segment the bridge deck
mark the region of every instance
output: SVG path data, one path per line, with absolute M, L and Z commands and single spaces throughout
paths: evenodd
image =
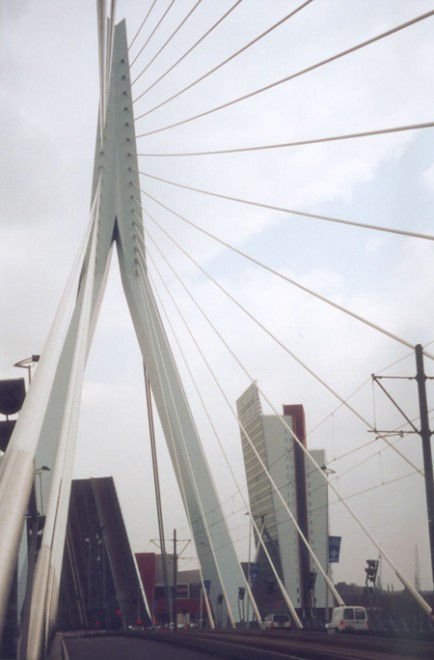
M 294 660 L 307 660 L 321 656 L 322 660 L 390 660 L 394 659 L 409 660 L 434 658 L 434 642 L 423 639 L 408 639 L 353 635 L 336 635 L 332 636 L 321 633 L 290 631 L 277 631 L 269 632 L 245 630 L 239 631 L 192 631 L 180 630 L 177 634 L 163 631 L 136 633 L 70 633 L 56 636 L 48 660 L 117 660 L 124 657 L 130 660 L 149 658 L 157 660 L 184 660 L 199 660 L 203 658 L 231 658 L 243 660 L 272 660 L 278 658 L 288 658 Z

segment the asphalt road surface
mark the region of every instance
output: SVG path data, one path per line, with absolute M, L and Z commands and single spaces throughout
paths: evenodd
M 212 658 L 222 658 L 222 656 L 214 656 L 209 653 L 176 646 L 162 642 L 133 638 L 111 637 L 86 637 L 78 638 L 69 637 L 63 639 L 70 660 L 188 660 L 203 660 Z

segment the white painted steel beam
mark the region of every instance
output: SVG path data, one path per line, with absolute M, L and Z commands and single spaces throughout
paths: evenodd
M 238 616 L 238 587 L 245 586 L 245 579 L 233 547 L 209 468 L 153 294 L 146 273 L 146 266 L 140 254 L 137 234 L 143 242 L 143 229 L 140 208 L 134 198 L 138 196 L 139 184 L 137 158 L 124 24 L 120 24 L 116 29 L 103 152 L 97 160 L 97 165 L 102 171 L 101 216 L 109 224 L 115 217 L 115 238 L 123 285 L 145 365 L 149 375 L 151 387 L 194 539 L 204 578 L 211 582 L 211 602 L 215 604 L 218 593 L 223 593 L 226 603 L 226 615 L 233 624 Z
M 146 266 L 141 248 L 144 232 L 137 198 L 139 185 L 125 21 L 115 28 L 107 106 L 100 116 L 105 118 L 104 128 L 98 127 L 89 233 L 78 261 L 81 271 L 76 268 L 73 272 L 8 449 L 0 464 L 0 621 L 4 621 L 10 587 L 36 465 L 49 467 L 44 476 L 46 523 L 41 547 L 36 566 L 28 629 L 23 637 L 19 656 L 28 660 L 39 660 L 55 621 L 66 528 L 69 494 L 83 374 L 108 274 L 113 246 L 117 247 L 123 285 L 140 347 L 199 558 L 203 579 L 210 582 L 210 602 L 214 608 L 219 594 L 224 596 L 223 621 L 234 625 L 238 616 L 238 587 L 248 586 L 233 547 L 211 474 L 146 272 Z

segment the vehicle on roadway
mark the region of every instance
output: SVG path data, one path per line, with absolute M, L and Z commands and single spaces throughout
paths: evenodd
M 291 627 L 291 621 L 289 615 L 284 613 L 273 613 L 266 616 L 260 624 L 260 628 L 264 630 L 277 629 L 287 629 Z
M 336 633 L 353 631 L 360 632 L 367 632 L 369 629 L 369 623 L 366 609 L 364 607 L 356 606 L 341 606 L 333 609 L 332 617 L 329 623 L 325 624 L 325 628 L 328 633 Z

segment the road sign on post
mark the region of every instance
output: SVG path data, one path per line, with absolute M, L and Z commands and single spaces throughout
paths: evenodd
M 256 562 L 251 562 L 250 565 L 250 581 L 252 584 L 257 582 L 259 578 L 259 564 Z

